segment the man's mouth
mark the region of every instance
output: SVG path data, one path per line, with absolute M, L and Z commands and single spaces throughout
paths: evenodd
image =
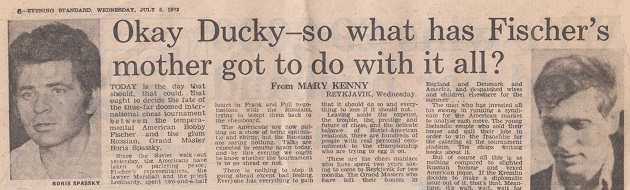
M 578 163 L 579 163 L 582 158 L 581 154 L 558 154 L 557 157 L 558 161 L 560 161 L 563 165 L 568 166 L 574 165 Z
M 39 133 L 46 132 L 53 130 L 54 126 L 57 123 L 38 123 L 33 126 L 33 127 L 36 132 L 41 132 Z

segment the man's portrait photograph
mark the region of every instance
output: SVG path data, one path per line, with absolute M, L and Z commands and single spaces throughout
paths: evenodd
M 533 88 L 531 154 L 531 179 L 530 188 L 539 190 L 550 189 L 564 189 L 622 190 L 624 181 L 623 174 L 623 82 L 621 74 L 623 70 L 623 55 L 621 51 L 603 49 L 587 50 L 559 50 L 532 50 L 532 84 Z
M 101 60 L 99 50 L 99 20 L 41 20 L 21 21 L 9 21 L 8 27 L 9 37 L 8 58 L 10 126 L 10 180 L 101 178 L 101 160 L 99 112 L 101 82 L 100 77 Z

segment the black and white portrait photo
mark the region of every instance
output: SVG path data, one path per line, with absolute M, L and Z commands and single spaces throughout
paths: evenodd
M 619 190 L 623 189 L 623 94 L 621 74 L 623 70 L 623 54 L 619 51 L 600 49 L 602 50 L 533 50 L 532 55 L 533 104 L 532 113 L 532 164 L 531 189 L 606 189 Z
M 36 20 L 20 21 L 9 21 L 9 67 L 10 149 L 10 180 L 49 179 L 101 178 L 101 160 L 99 112 L 101 82 L 100 77 L 101 60 L 99 50 L 99 20 Z

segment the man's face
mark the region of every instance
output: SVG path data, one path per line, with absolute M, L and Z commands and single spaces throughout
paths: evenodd
M 89 117 L 85 104 L 86 96 L 83 92 L 80 84 L 77 80 L 72 72 L 72 63 L 69 61 L 52 61 L 39 64 L 29 64 L 21 66 L 21 72 L 18 80 L 17 103 L 20 118 L 28 135 L 41 147 L 49 147 L 58 145 L 71 139 L 77 135 L 83 129 L 89 127 Z
M 555 107 L 542 110 L 541 114 L 543 122 L 543 132 L 551 152 L 553 154 L 558 170 L 565 174 L 582 179 L 590 179 L 600 169 L 608 154 L 605 150 L 610 150 L 611 146 L 610 141 L 608 136 L 616 131 L 609 120 L 598 111 L 598 107 L 601 101 L 601 94 L 596 89 L 592 88 L 587 90 L 581 91 L 562 101 Z

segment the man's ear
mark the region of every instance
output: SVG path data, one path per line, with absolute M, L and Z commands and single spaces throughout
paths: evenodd
M 606 118 L 606 119 L 608 123 L 608 135 L 612 135 L 616 133 L 618 131 L 619 127 L 619 112 L 610 112 Z
M 91 94 L 91 98 L 89 99 L 88 104 L 86 108 L 86 113 L 89 115 L 95 114 L 98 108 L 99 108 L 100 102 L 100 88 L 97 88 L 93 90 Z

